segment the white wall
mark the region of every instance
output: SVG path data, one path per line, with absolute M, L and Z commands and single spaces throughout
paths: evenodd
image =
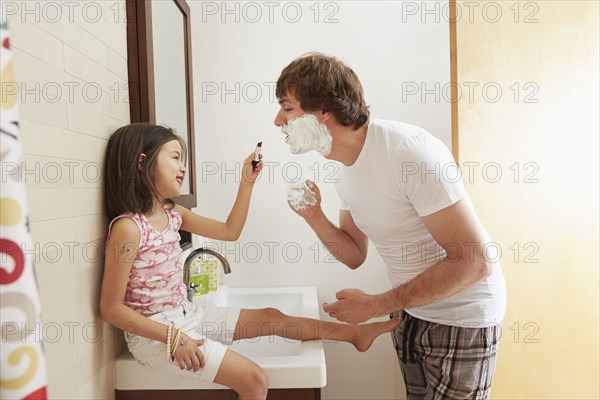
M 255 187 L 249 218 L 239 242 L 219 245 L 232 264 L 232 273 L 224 278 L 229 286 L 279 286 L 308 285 L 317 287 L 320 301 L 332 300 L 337 290 L 356 286 L 370 293 L 380 293 L 390 288 L 384 264 L 372 247 L 366 263 L 357 271 L 352 271 L 337 262 L 333 262 L 309 227 L 287 207 L 286 185 L 301 176 L 315 180 L 322 190 L 324 213 L 337 223 L 338 201 L 334 188 L 337 166 L 315 154 L 292 156 L 273 122 L 278 106 L 274 94 L 274 84 L 282 69 L 297 56 L 313 50 L 336 56 L 352 67 L 361 79 L 373 117 L 395 119 L 423 126 L 450 146 L 450 104 L 441 97 L 437 102 L 434 94 L 429 95 L 426 105 L 418 94 L 403 99 L 403 83 L 418 87 L 425 81 L 428 89 L 434 89 L 436 81 L 441 88 L 449 82 L 449 42 L 448 23 L 442 18 L 438 24 L 431 16 L 425 24 L 400 2 L 209 2 L 191 1 L 195 102 L 198 199 L 198 213 L 225 220 L 233 202 L 237 188 L 236 174 L 244 157 L 254 150 L 256 142 L 263 141 L 263 153 L 266 164 L 262 177 Z M 396 358 L 389 335 L 379 338 L 368 353 L 360 354 L 347 344 L 325 343 L 329 382 L 323 392 L 323 399 L 390 399 L 404 396 Z M 321 319 L 330 318 L 322 312 Z
M 33 245 L 27 251 L 33 254 L 42 307 L 42 325 L 35 331 L 45 338 L 44 346 L 48 372 L 48 396 L 53 399 L 114 398 L 114 360 L 124 347 L 112 327 L 102 321 L 97 312 L 103 265 L 102 255 L 98 253 L 104 246 L 106 224 L 102 208 L 101 172 L 104 153 L 109 135 L 114 129 L 129 122 L 129 104 L 127 100 L 127 51 L 124 0 L 109 2 L 2 2 L 2 11 L 8 18 L 13 56 L 15 86 L 4 86 L 13 82 L 3 81 L 3 91 L 14 93 L 19 104 L 24 152 L 23 177 L 26 183 Z

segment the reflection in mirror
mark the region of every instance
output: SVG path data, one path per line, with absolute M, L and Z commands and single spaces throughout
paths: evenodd
M 188 149 L 185 158 L 189 170 L 189 131 L 187 114 L 185 36 L 185 23 L 184 16 L 175 1 L 152 0 L 152 37 L 154 69 L 155 111 L 156 123 L 168 126 L 175 129 L 185 142 Z M 180 194 L 186 195 L 191 193 L 190 186 L 190 174 L 186 173 Z
M 164 0 L 158 1 L 126 0 L 127 17 L 128 74 L 129 82 L 130 112 L 131 122 L 146 122 L 160 124 L 174 128 L 184 140 L 187 146 L 186 162 L 187 170 L 181 193 L 174 201 L 181 206 L 191 209 L 197 206 L 194 173 L 194 133 L 192 61 L 190 8 L 185 0 Z M 191 245 L 191 233 L 180 230 L 181 239 L 180 244 L 184 250 Z

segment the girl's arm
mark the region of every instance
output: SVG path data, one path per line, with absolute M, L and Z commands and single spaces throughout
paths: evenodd
M 242 177 L 235 202 L 229 215 L 226 222 L 222 222 L 196 214 L 185 208 L 177 205 L 175 207 L 182 217 L 182 221 L 181 229 L 205 237 L 218 240 L 233 241 L 238 239 L 245 224 L 248 212 L 250 200 L 254 184 L 263 167 L 262 159 L 253 171 L 252 160 L 254 153 L 253 153 L 245 159 L 242 170 Z

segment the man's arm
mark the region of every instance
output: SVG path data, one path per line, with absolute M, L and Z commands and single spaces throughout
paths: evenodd
M 345 210 L 340 210 L 339 221 L 340 219 L 340 228 L 335 227 L 325 216 L 322 211 L 315 219 L 307 220 L 309 224 L 317 234 L 321 241 L 325 244 L 332 255 L 338 260 L 352 269 L 356 269 L 362 265 L 366 259 L 368 247 L 368 238 L 356 226 L 349 211 Z
M 470 202 L 469 197 L 465 197 L 453 205 L 422 218 L 424 223 L 434 238 L 447 252 L 446 258 L 433 265 L 412 280 L 388 292 L 377 295 L 369 295 L 357 289 L 346 289 L 337 293 L 338 302 L 324 305 L 324 310 L 331 316 L 345 322 L 356 323 L 363 322 L 371 318 L 386 315 L 394 311 L 426 305 L 452 295 L 476 283 L 490 275 L 493 267 L 482 250 L 489 240 Z
M 321 199 L 320 192 L 315 183 L 309 183 L 311 189 L 315 194 L 317 202 L 314 206 L 308 206 L 302 210 L 297 210 L 290 206 L 297 214 L 304 218 L 309 225 L 315 232 L 321 241 L 325 244 L 332 255 L 341 262 L 354 270 L 364 263 L 367 255 L 368 245 L 368 238 L 355 224 L 349 211 L 345 210 L 340 210 L 339 218 L 340 228 L 333 225 L 324 214 L 321 208 Z

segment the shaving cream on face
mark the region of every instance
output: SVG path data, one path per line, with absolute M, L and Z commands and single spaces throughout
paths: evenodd
M 312 206 L 316 205 L 317 201 L 315 193 L 311 190 L 308 181 L 302 180 L 294 183 L 289 184 L 287 189 L 288 195 L 288 200 L 293 208 L 296 210 L 300 210 L 305 209 L 308 205 Z
M 282 132 L 287 135 L 286 142 L 289 145 L 291 154 L 301 154 L 306 153 L 312 150 L 316 150 L 324 156 L 328 155 L 331 151 L 332 143 L 332 137 L 327 127 L 319 121 L 315 115 L 309 113 L 288 121 L 288 124 L 282 126 Z

